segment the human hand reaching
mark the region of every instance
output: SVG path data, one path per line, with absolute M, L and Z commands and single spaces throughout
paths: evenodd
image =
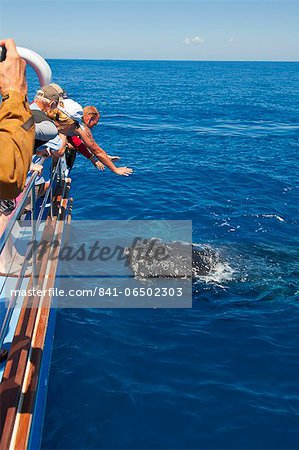
M 103 164 L 99 161 L 99 160 L 95 162 L 94 165 L 97 169 L 103 171 L 105 169 L 105 165 Z
M 108 155 L 109 159 L 113 162 L 119 161 L 120 160 L 120 156 L 112 156 Z
M 128 176 L 133 173 L 133 169 L 126 167 L 118 167 L 120 168 L 115 168 L 117 169 L 113 172 L 116 173 L 118 175 L 124 176 Z

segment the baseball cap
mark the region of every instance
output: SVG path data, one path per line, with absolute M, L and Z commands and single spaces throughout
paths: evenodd
M 49 86 L 53 87 L 58 93 L 60 98 L 65 99 L 67 98 L 67 92 L 59 85 L 55 83 L 50 83 Z
M 82 124 L 83 110 L 82 106 L 78 103 L 71 99 L 64 99 L 63 102 L 64 107 L 60 106 L 59 105 L 59 109 L 66 114 L 75 121 L 76 121 L 80 124 Z
M 49 100 L 54 101 L 58 103 L 59 101 L 59 95 L 56 89 L 50 85 L 44 85 L 46 86 L 42 86 L 38 91 L 37 94 Z

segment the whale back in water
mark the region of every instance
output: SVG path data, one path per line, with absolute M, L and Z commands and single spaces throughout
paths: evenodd
M 220 260 L 219 254 L 208 246 L 201 247 L 180 242 L 176 242 L 166 243 L 156 238 L 150 239 L 141 239 L 137 241 L 133 247 L 128 247 L 125 251 L 128 261 L 128 263 L 136 277 L 145 278 L 184 278 L 206 276 L 216 267 Z

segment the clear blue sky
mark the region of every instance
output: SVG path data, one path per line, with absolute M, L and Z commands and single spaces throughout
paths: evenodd
M 14 37 L 18 45 L 31 48 L 48 58 L 142 59 L 217 60 L 280 60 L 299 61 L 299 0 L 137 0 L 133 1 L 121 0 L 61 0 L 18 1 L 12 0 L 0 0 L 0 33 L 2 37 Z

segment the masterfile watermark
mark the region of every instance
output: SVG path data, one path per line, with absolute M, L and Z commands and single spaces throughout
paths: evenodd
M 110 246 L 103 244 L 98 240 L 92 243 L 83 242 L 79 245 L 67 243 L 62 243 L 62 233 L 52 242 L 46 239 L 42 240 L 33 240 L 28 243 L 30 257 L 35 254 L 37 260 L 42 260 L 46 254 L 49 261 L 53 261 L 58 260 L 64 262 L 75 261 L 82 262 L 87 261 L 92 262 L 99 261 L 106 262 L 115 258 L 118 261 L 123 261 L 127 267 L 132 263 L 132 257 L 140 259 L 142 258 L 154 260 L 158 262 L 167 260 L 170 256 L 164 245 L 163 247 L 158 239 L 152 239 L 149 241 L 139 236 L 134 239 L 131 245 L 124 247 L 120 245 Z
M 32 224 L 22 222 L 19 234 L 13 244 L 18 254 L 18 261 L 27 254 L 28 265 L 26 271 L 28 286 L 25 280 L 20 289 L 12 289 L 11 282 L 9 286 L 10 292 L 5 292 L 5 298 L 15 297 L 27 299 L 23 303 L 29 306 L 46 302 L 59 308 L 146 308 L 150 307 L 183 308 L 192 306 L 192 221 L 73 221 L 65 226 L 63 232 L 42 226 L 33 237 L 29 231 Z M 9 255 L 6 262 L 7 271 L 12 270 L 17 274 Z
M 122 292 L 121 290 L 115 287 L 107 288 L 97 286 L 93 289 L 71 289 L 67 290 L 54 287 L 46 289 L 41 289 L 34 287 L 27 290 L 25 289 L 14 289 L 10 291 L 11 296 L 32 297 L 43 297 L 47 296 L 52 297 L 52 296 L 59 297 L 97 297 L 95 296 L 104 297 L 118 297 L 121 295 L 128 297 L 132 296 L 137 297 L 151 296 L 156 297 L 163 297 L 172 296 L 183 297 L 183 291 L 182 287 L 157 288 L 147 287 L 137 287 L 133 288 L 129 287 L 125 287 Z
M 76 279 L 70 283 L 63 283 L 63 287 L 57 287 L 43 288 L 37 287 L 26 289 L 11 289 L 8 295 L 18 298 L 28 308 L 36 306 L 58 308 L 102 308 L 192 308 L 192 290 L 189 280 L 174 280 L 170 283 L 164 280 L 151 280 L 151 282 L 141 282 L 134 279 L 128 280 L 119 280 L 115 279 L 103 280 L 100 284 L 98 279 L 93 279 L 86 284 L 86 287 L 82 287 L 82 283 L 78 283 Z

